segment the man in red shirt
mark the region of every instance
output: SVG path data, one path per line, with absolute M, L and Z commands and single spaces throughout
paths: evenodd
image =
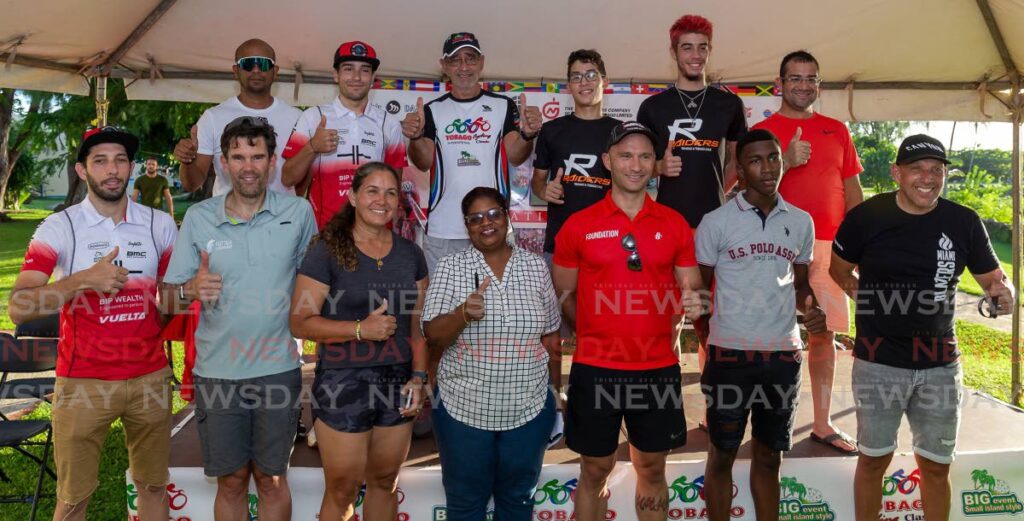
M 636 507 L 638 520 L 666 520 L 668 497 L 664 462 L 669 451 L 686 443 L 686 427 L 682 404 L 680 367 L 673 349 L 673 316 L 686 312 L 699 314 L 700 275 L 696 264 L 692 231 L 682 216 L 670 208 L 653 201 L 645 192 L 656 165 L 655 134 L 637 122 L 624 122 L 613 129 L 601 161 L 611 173 L 612 189 L 604 199 L 570 216 L 556 237 L 553 272 L 554 284 L 562 300 L 563 318 L 576 329 L 577 343 L 570 379 L 565 427 L 567 447 L 581 454 L 581 473 L 575 501 L 575 516 L 581 521 L 605 520 L 608 496 L 608 478 L 614 466 L 620 428 L 625 420 L 632 464 L 637 476 Z
M 753 127 L 771 131 L 783 145 L 785 173 L 778 190 L 785 200 L 810 214 L 814 223 L 815 233 L 814 255 L 809 270 L 810 285 L 827 317 L 827 332 L 809 335 L 808 366 L 811 380 L 814 421 L 811 436 L 812 440 L 827 444 L 842 453 L 853 454 L 857 452 L 854 440 L 836 428 L 830 418 L 831 398 L 836 358 L 835 333 L 850 331 L 849 300 L 829 275 L 832 240 L 847 211 L 863 201 L 863 195 L 859 181 L 859 173 L 863 170 L 848 130 L 843 122 L 815 113 L 813 105 L 819 94 L 820 78 L 816 59 L 805 51 L 794 51 L 783 58 L 777 85 L 782 93 L 781 107 L 778 112 Z
M 60 311 L 60 334 L 52 417 L 55 465 L 57 476 L 55 520 L 85 520 L 89 499 L 99 484 L 97 477 L 103 442 L 113 421 L 120 419 L 124 426 L 130 473 L 139 494 L 139 511 L 142 521 L 168 520 L 166 486 L 169 481 L 171 373 L 162 347 L 160 311 L 157 307 L 157 287 L 165 271 L 177 233 L 174 222 L 167 213 L 134 203 L 125 194 L 139 142 L 136 137 L 109 126 L 85 133 L 77 154 L 76 173 L 88 186 L 88 195 L 82 202 L 47 217 L 35 231 L 10 297 L 9 314 L 16 325 Z

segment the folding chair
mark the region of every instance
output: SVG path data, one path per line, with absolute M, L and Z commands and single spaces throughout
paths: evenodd
M 48 377 L 8 380 L 11 374 L 51 371 L 56 368 L 57 350 L 57 338 L 23 337 L 16 338 L 6 333 L 0 333 L 0 395 L 4 398 L 36 398 L 44 400 L 53 392 L 54 378 Z M 30 521 L 36 520 L 43 478 L 46 473 L 56 481 L 56 475 L 47 463 L 52 445 L 52 432 L 50 420 L 11 420 L 0 412 L 0 448 L 9 447 L 37 464 L 38 472 L 33 495 L 13 495 L 0 497 L 0 503 L 31 503 Z M 54 332 L 40 329 L 44 322 L 18 329 L 26 334 L 44 334 Z M 43 446 L 41 458 L 25 449 L 32 446 Z M 0 481 L 11 482 L 9 476 L 0 469 Z M 31 438 L 46 433 L 45 441 L 35 441 Z

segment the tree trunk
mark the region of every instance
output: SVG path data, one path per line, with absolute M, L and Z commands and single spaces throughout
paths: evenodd
M 68 182 L 68 190 L 64 202 L 54 210 L 59 211 L 82 201 L 85 197 L 87 193 L 87 188 L 86 183 L 79 178 L 75 169 L 76 155 L 77 151 L 68 151 L 67 170 Z
M 4 211 L 4 198 L 8 182 L 15 162 L 11 160 L 9 148 L 11 127 L 13 120 L 14 97 L 15 89 L 0 89 L 0 212 Z

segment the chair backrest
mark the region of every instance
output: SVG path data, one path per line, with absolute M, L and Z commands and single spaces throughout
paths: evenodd
M 16 338 L 6 333 L 0 333 L 0 372 L 7 373 L 23 373 L 49 371 L 56 369 L 57 353 L 57 338 Z
M 60 334 L 60 328 L 59 313 L 35 319 L 16 326 L 14 334 L 15 337 L 59 338 Z

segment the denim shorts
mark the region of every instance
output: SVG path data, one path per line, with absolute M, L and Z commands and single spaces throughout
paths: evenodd
M 960 419 L 960 403 L 963 395 L 962 368 L 958 362 L 944 366 L 926 369 L 906 369 L 855 359 L 852 372 L 852 382 L 856 404 L 858 449 L 867 456 L 876 457 L 888 455 L 896 450 L 899 429 L 903 414 L 907 416 L 913 438 L 913 450 L 917 454 L 939 464 L 950 464 L 953 460 Z
M 196 375 L 194 379 L 195 412 L 202 451 L 205 475 L 212 477 L 226 476 L 253 462 L 260 471 L 268 475 L 279 476 L 286 472 L 296 437 L 302 385 L 300 368 L 277 374 L 237 380 L 209 378 Z

